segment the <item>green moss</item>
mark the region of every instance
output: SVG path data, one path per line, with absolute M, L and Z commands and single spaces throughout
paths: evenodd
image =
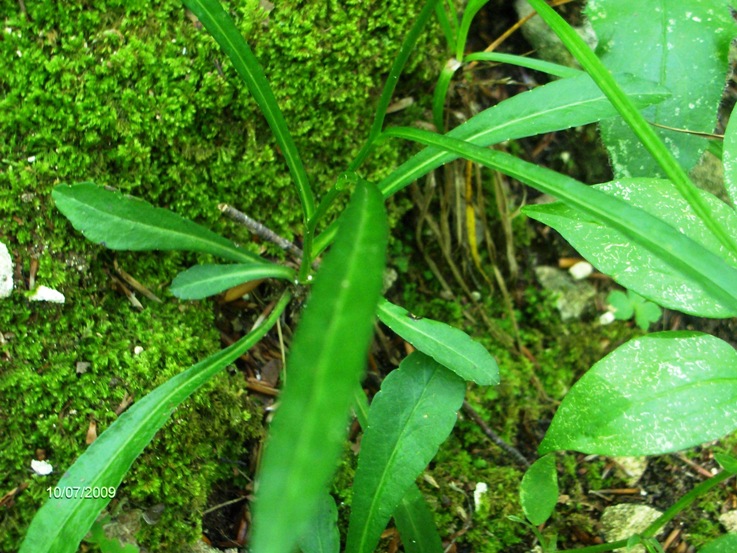
M 483 454 L 463 442 L 457 431 L 442 447 L 428 472 L 438 487 L 424 482 L 421 487 L 435 515 L 436 524 L 442 536 L 447 537 L 459 532 L 458 547 L 481 553 L 497 553 L 523 541 L 528 533 L 525 527 L 508 519 L 510 515 L 522 515 L 518 497 L 518 488 L 523 474 L 520 470 L 507 466 L 480 465 L 478 456 Z M 481 499 L 477 508 L 473 498 L 475 488 L 480 483 L 486 484 L 488 491 Z
M 331 492 L 336 502 L 338 510 L 338 528 L 341 533 L 341 540 L 344 545 L 347 537 L 347 530 L 349 525 L 350 513 L 353 496 L 353 484 L 355 473 L 357 466 L 357 457 L 352 445 L 347 443 L 344 448 L 343 454 L 339 463 L 337 471 L 333 479 Z
M 64 306 L 29 304 L 20 295 L 10 299 L 14 309 L 1 311 L 0 322 L 6 341 L 2 353 L 12 361 L 12 368 L 3 371 L 0 381 L 0 395 L 6 399 L 0 409 L 3 435 L 10 437 L 3 450 L 3 489 L 11 489 L 24 484 L 29 485 L 6 515 L 0 548 L 11 551 L 19 542 L 23 528 L 63 471 L 86 448 L 85 439 L 91 422 L 96 423 L 99 434 L 116 419 L 115 411 L 128 395 L 139 399 L 149 390 L 213 351 L 217 343 L 211 315 L 192 306 L 170 301 L 135 312 L 123 297 L 108 296 L 93 310 L 83 297 L 71 299 Z M 163 502 L 168 523 L 158 527 L 143 526 L 146 533 L 176 526 L 175 520 L 186 520 L 188 532 L 170 533 L 178 539 L 193 539 L 199 534 L 198 511 L 203 508 L 211 482 L 228 476 L 228 469 L 220 459 L 242 456 L 242 443 L 261 434 L 260 424 L 252 420 L 252 409 L 235 376 L 222 375 L 209 383 L 178 411 L 131 470 L 119 490 L 120 496 L 127 496 L 139 507 Z M 44 477 L 30 474 L 30 463 L 40 449 L 55 468 L 54 474 Z M 171 325 L 171 320 L 186 319 L 187 324 Z M 160 543 L 158 538 L 151 542 L 143 535 L 143 543 Z

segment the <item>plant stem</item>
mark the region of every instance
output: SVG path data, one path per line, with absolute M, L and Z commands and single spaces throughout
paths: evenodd
M 560 550 L 556 553 L 566 553 L 570 552 L 581 553 L 600 553 L 608 551 L 612 551 L 619 548 L 626 547 L 629 539 L 624 539 L 613 542 L 573 549 Z
M 310 278 L 309 274 L 311 266 L 316 268 L 318 263 L 317 261 L 312 259 L 313 241 L 314 231 L 306 224 L 305 232 L 303 236 L 303 245 L 305 253 L 302 258 L 299 270 L 298 277 L 299 282 L 306 283 Z
M 468 402 L 464 400 L 463 405 L 463 410 L 469 418 L 475 422 L 481 429 L 484 434 L 494 443 L 506 452 L 510 454 L 519 464 L 526 468 L 530 466 L 530 462 L 514 447 L 508 444 L 489 427 L 479 414 Z
M 235 221 L 245 226 L 251 232 L 266 240 L 275 244 L 294 256 L 300 259 L 303 257 L 303 251 L 291 242 L 276 233 L 261 223 L 227 204 L 218 204 L 220 211 Z
M 277 245 L 301 261 L 300 269 L 298 275 L 299 282 L 304 283 L 308 280 L 309 271 L 311 267 L 316 269 L 320 265 L 317 261 L 312 259 L 311 255 L 314 230 L 308 225 L 303 238 L 304 251 L 288 240 L 279 235 L 266 226 L 238 210 L 227 204 L 219 204 L 219 209 L 226 215 L 235 221 L 245 226 L 248 230 L 262 238 Z

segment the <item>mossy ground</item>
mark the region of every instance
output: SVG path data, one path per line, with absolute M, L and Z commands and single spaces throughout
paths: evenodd
M 261 115 L 232 68 L 210 37 L 177 1 L 141 2 L 23 3 L 0 1 L 3 24 L 0 34 L 0 214 L 0 240 L 8 246 L 16 267 L 14 296 L 0 302 L 0 398 L 0 496 L 17 488 L 23 489 L 0 507 L 0 551 L 16 551 L 29 521 L 59 477 L 86 447 L 85 439 L 92 423 L 100 434 L 116 417 L 115 411 L 128 395 L 136 400 L 167 379 L 220 348 L 210 302 L 183 303 L 170 298 L 165 289 L 177 272 L 202 259 L 188 254 L 111 252 L 85 241 L 55 209 L 49 193 L 54 185 L 88 180 L 117 188 L 207 225 L 242 243 L 252 243 L 246 231 L 220 218 L 217 203 L 231 203 L 290 239 L 298 236 L 301 220 L 296 193 L 282 158 Z M 281 2 L 265 11 L 257 0 L 225 3 L 265 67 L 318 194 L 329 188 L 365 140 L 383 79 L 420 2 Z M 165 508 L 157 525 L 142 525 L 137 540 L 152 551 L 173 551 L 200 537 L 201 512 L 218 480 L 233 479 L 232 463 L 248 456 L 246 443 L 255 443 L 263 431 L 260 411 L 253 409 L 239 372 L 221 374 L 182 406 L 134 465 L 110 508 L 148 509 L 161 504 Z M 114 261 L 164 300 L 161 304 L 144 299 L 140 312 L 114 286 Z M 386 143 L 364 164 L 365 176 L 378 179 L 396 164 L 402 149 Z M 29 302 L 25 295 L 32 278 L 67 295 L 64 305 Z M 428 69 L 417 55 L 410 62 L 405 84 L 424 83 Z M 54 474 L 44 477 L 31 473 L 30 461 L 42 455 L 54 465 Z M 434 48 L 432 35 L 419 48 Z

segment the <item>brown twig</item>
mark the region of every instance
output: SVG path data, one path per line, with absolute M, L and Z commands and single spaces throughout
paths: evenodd
M 275 244 L 297 258 L 302 259 L 303 255 L 303 251 L 291 242 L 277 234 L 266 226 L 227 204 L 218 204 L 220 211 L 235 221 L 245 226 L 249 231 L 265 240 Z
M 479 414 L 468 402 L 464 400 L 463 405 L 463 410 L 469 418 L 479 426 L 484 434 L 495 444 L 508 453 L 521 465 L 526 468 L 530 466 L 530 462 L 514 447 L 508 444 L 489 427 Z

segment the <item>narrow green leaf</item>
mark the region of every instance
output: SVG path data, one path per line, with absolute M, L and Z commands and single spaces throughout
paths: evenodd
M 392 63 L 392 65 L 382 90 L 368 138 L 346 171 L 338 177 L 335 185 L 321 199 L 316 210 L 308 223 L 308 234 L 313 234 L 317 226 L 348 182 L 354 182 L 358 177 L 356 171 L 370 153 L 375 145 L 376 139 L 380 136 L 391 100 L 403 69 L 418 40 L 436 8 L 440 7 L 437 0 L 426 0 L 426 3 L 404 39 L 400 48 Z
M 737 315 L 737 310 L 729 308 L 715 301 L 701 283 L 654 255 L 646 246 L 631 240 L 623 232 L 593 220 L 591 216 L 557 201 L 553 204 L 528 206 L 524 210 L 525 214 L 557 230 L 585 258 L 620 284 L 662 306 L 703 317 L 729 317 Z M 619 198 L 664 221 L 691 239 L 699 250 L 712 252 L 737 267 L 737 259 L 710 232 L 670 181 L 657 179 L 631 178 L 597 185 L 592 187 L 612 197 Z M 711 194 L 699 189 L 698 193 L 724 228 L 737 236 L 737 213 Z
M 294 279 L 294 271 L 290 268 L 282 265 L 261 263 L 252 263 L 250 264 L 232 264 L 228 265 L 214 264 L 197 265 L 177 275 L 174 279 L 170 288 L 173 295 L 181 299 L 193 300 L 200 299 L 217 294 L 240 284 L 254 280 L 269 278 L 275 278 L 289 280 Z
M 455 56 L 459 62 L 463 60 L 468 34 L 473 20 L 478 12 L 489 0 L 469 0 L 465 5 L 457 36 L 456 35 Z
M 475 61 L 487 61 L 510 64 L 546 73 L 561 78 L 568 78 L 580 76 L 584 73 L 581 70 L 566 66 L 534 58 L 523 56 L 493 52 L 478 52 L 467 55 L 463 61 L 469 63 Z
M 544 523 L 551 516 L 558 499 L 558 483 L 554 454 L 548 454 L 535 461 L 527 470 L 524 475 L 520 487 L 520 502 L 526 517 L 533 525 L 538 526 Z
M 382 197 L 374 185 L 359 182 L 341 219 L 341 229 L 333 247 L 324 260 L 293 341 L 287 361 L 287 380 L 264 453 L 254 514 L 252 549 L 261 553 L 290 553 L 312 518 L 336 464 L 346 432 L 346 425 L 355 390 L 363 371 L 373 326 L 373 318 L 381 291 L 388 230 Z
M 394 519 L 401 538 L 405 553 L 442 553 L 444 549 L 436 527 L 432 512 L 424 497 L 414 483 L 408 489 L 393 514 Z
M 629 73 L 665 86 L 672 92 L 672 96 L 660 104 L 646 108 L 641 112 L 648 121 L 672 127 L 700 132 L 712 132 L 729 67 L 728 58 L 730 43 L 737 30 L 727 0 L 703 0 L 691 3 L 633 0 L 597 0 L 587 4 L 586 14 L 599 40 L 597 51 L 603 64 L 613 73 Z M 622 119 L 611 119 L 601 123 L 602 138 L 610 153 L 616 178 L 632 176 L 655 177 L 662 175 L 661 168 Z M 655 132 L 668 146 L 684 169 L 688 172 L 696 165 L 707 146 L 707 140 L 703 137 L 656 128 Z M 642 9 L 652 9 L 652 17 L 643 17 Z
M 433 122 L 438 132 L 444 133 L 445 129 L 444 114 L 448 91 L 453 77 L 455 73 L 463 65 L 457 60 L 451 57 L 447 62 L 441 72 L 434 88 L 432 103 Z
M 459 27 L 458 32 L 455 36 L 455 57 L 448 60 L 440 74 L 434 90 L 432 105 L 433 121 L 438 132 L 445 132 L 444 116 L 445 106 L 447 99 L 447 95 L 453 75 L 462 65 L 467 36 L 473 19 L 477 13 L 489 0 L 469 0 L 465 6 Z
M 485 386 L 499 384 L 499 370 L 495 360 L 482 345 L 472 339 L 464 332 L 444 323 L 424 318 L 416 318 L 406 310 L 383 299 L 379 304 L 377 314 L 380 320 L 417 349 L 454 372 L 464 379 Z
M 117 488 L 134 461 L 153 438 L 156 433 L 168 420 L 177 407 L 202 385 L 257 343 L 277 321 L 290 299 L 290 295 L 285 293 L 262 325 L 255 329 L 231 346 L 207 358 L 169 380 L 138 401 L 118 418 L 77 460 L 64 474 L 57 485 L 60 489 L 75 488 L 104 489 Z M 80 494 L 73 498 L 49 499 L 36 514 L 21 545 L 20 553 L 74 553 L 99 514 L 109 502 L 112 497 L 88 498 Z
M 465 140 L 478 146 L 487 146 L 507 140 L 551 132 L 596 122 L 616 114 L 610 102 L 586 74 L 578 77 L 559 80 L 512 97 L 482 112 L 448 133 L 448 137 Z M 434 147 L 424 149 L 397 168 L 380 183 L 379 187 L 385 197 L 389 197 L 434 169 L 459 157 L 459 154 Z M 621 86 L 638 106 L 642 107 L 661 101 L 668 96 L 667 92 L 653 83 L 624 76 L 621 80 Z M 315 251 L 319 252 L 326 248 L 335 237 L 336 225 L 330 225 L 314 242 Z
M 261 258 L 238 247 L 228 240 L 209 230 L 166 209 L 154 207 L 145 201 L 100 187 L 89 181 L 73 185 L 59 185 L 53 189 L 52 196 L 58 208 L 87 239 L 114 250 L 181 250 L 207 253 L 238 262 L 262 262 Z
M 502 172 L 545 193 L 555 196 L 567 204 L 585 213 L 594 219 L 621 232 L 631 240 L 646 247 L 661 260 L 699 284 L 713 298 L 729 310 L 737 310 L 737 270 L 723 259 L 698 244 L 666 223 L 638 208 L 556 172 L 532 164 L 500 151 L 489 150 L 458 140 L 417 129 L 405 128 L 393 128 L 385 131 L 385 136 L 396 136 L 444 148 L 466 158 Z
M 563 400 L 539 449 L 541 454 L 557 450 L 575 450 L 590 454 L 610 455 L 656 455 L 684 449 L 723 437 L 737 428 L 737 351 L 728 343 L 707 334 L 686 331 L 654 333 L 628 342 L 594 365 L 571 389 Z
M 311 218 L 315 210 L 313 194 L 305 168 L 273 92 L 260 64 L 247 43 L 241 35 L 232 19 L 217 0 L 183 0 L 184 5 L 191 10 L 220 46 L 233 64 L 237 72 L 248 88 L 266 119 L 282 152 L 298 191 L 303 211 L 305 223 Z
M 737 534 L 726 534 L 710 542 L 704 547 L 700 549 L 698 553 L 734 553 L 737 549 Z
M 487 146 L 509 140 L 546 133 L 592 123 L 615 115 L 616 111 L 588 75 L 582 74 L 577 77 L 562 79 L 514 96 L 478 114 L 462 125 L 449 132 L 446 136 L 466 141 L 479 146 Z M 379 184 L 384 196 L 388 197 L 437 167 L 457 158 L 457 154 L 430 147 L 417 154 L 394 171 Z M 659 102 L 668 97 L 667 91 L 651 82 L 622 76 L 622 86 L 638 105 L 644 106 Z
M 375 140 L 381 133 L 388 108 L 390 104 L 401 73 L 418 40 L 432 15 L 438 5 L 438 0 L 426 0 L 425 4 L 403 41 L 398 53 L 394 58 L 380 97 L 367 141 L 346 172 L 354 172 L 369 153 Z
M 725 187 L 729 197 L 731 199 L 733 206 L 737 206 L 737 117 L 730 116 L 730 118 L 725 131 L 723 144 L 722 157 L 724 172 Z M 733 114 L 737 113 L 733 108 Z
M 737 458 L 733 457 L 733 456 L 721 453 L 716 453 L 714 456 L 715 460 L 722 466 L 724 470 L 733 474 L 737 474 Z
M 340 549 L 340 537 L 337 524 L 338 520 L 338 512 L 334 499 L 327 493 L 325 493 L 319 498 L 317 510 L 313 519 L 306 532 L 303 533 L 298 542 L 298 546 L 303 553 L 339 553 Z
M 354 496 L 346 547 L 348 553 L 372 553 L 390 517 L 408 489 L 437 452 L 438 447 L 447 437 L 453 427 L 465 393 L 465 384 L 463 380 L 424 354 L 416 352 L 405 359 L 397 370 L 390 373 L 384 381 L 380 392 L 375 397 L 369 410 L 369 423 L 363 437 L 354 484 Z
M 393 514 L 398 529 L 402 538 L 406 553 L 439 553 L 443 550 L 441 541 L 434 523 L 432 513 L 417 485 L 413 483 L 408 489 Z M 369 404 L 366 395 L 361 386 L 357 385 L 354 391 L 354 411 L 357 419 L 362 429 L 366 429 L 368 425 Z
M 455 11 L 455 5 L 445 0 L 436 4 L 435 11 L 441 29 L 446 40 L 446 44 L 449 50 L 453 50 L 455 43 L 455 37 L 457 34 L 458 22 Z

